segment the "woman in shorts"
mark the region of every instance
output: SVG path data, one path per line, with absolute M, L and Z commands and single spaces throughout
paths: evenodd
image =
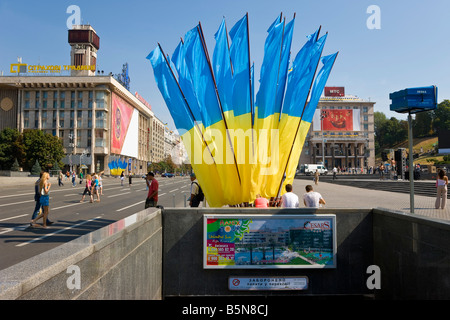
M 87 194 L 90 196 L 90 200 L 91 204 L 93 201 L 93 197 L 91 191 L 91 180 L 92 178 L 90 174 L 88 174 L 87 173 L 86 178 L 85 188 L 81 199 L 80 202 L 84 202 L 85 195 Z

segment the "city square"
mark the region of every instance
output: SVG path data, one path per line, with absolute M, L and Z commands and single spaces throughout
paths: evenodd
M 402 7 L 398 2 L 366 4 L 351 0 L 343 3 L 270 2 L 212 3 L 198 0 L 191 4 L 175 1 L 169 5 L 144 1 L 129 7 L 113 4 L 85 2 L 31 5 L 24 10 L 10 0 L 0 4 L 0 22 L 5 31 L 20 18 L 22 24 L 14 36 L 6 31 L 0 38 L 5 45 L 0 55 L 0 272 L 0 300 L 144 300 L 176 316 L 223 317 L 242 315 L 274 318 L 296 314 L 284 309 L 283 298 L 294 304 L 307 301 L 443 300 L 450 299 L 448 242 L 450 214 L 447 189 L 450 166 L 450 96 L 445 53 L 448 44 L 437 39 L 450 26 L 443 13 L 450 8 L 440 1 L 424 8 L 418 1 Z M 424 40 L 418 49 L 416 38 Z

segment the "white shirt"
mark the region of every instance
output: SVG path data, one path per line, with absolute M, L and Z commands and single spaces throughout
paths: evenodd
M 303 199 L 305 202 L 307 207 L 320 207 L 319 200 L 323 198 L 322 197 L 320 193 L 313 191 L 309 191 L 311 192 L 306 193 L 303 195 Z
M 299 207 L 299 200 L 297 195 L 291 192 L 286 192 L 282 197 L 282 207 L 288 208 L 292 208 Z

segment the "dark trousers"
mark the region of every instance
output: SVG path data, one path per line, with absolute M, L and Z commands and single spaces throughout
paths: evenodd
M 147 198 L 145 204 L 145 209 L 149 207 L 156 207 L 157 205 L 157 201 L 156 201 L 152 198 Z

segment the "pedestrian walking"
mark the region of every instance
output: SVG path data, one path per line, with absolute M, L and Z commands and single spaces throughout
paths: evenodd
M 83 178 L 83 174 L 81 171 L 79 175 L 80 179 L 80 184 L 82 184 Z
M 286 184 L 285 188 L 286 192 L 282 197 L 281 200 L 282 204 L 281 206 L 285 208 L 295 208 L 299 207 L 299 200 L 297 195 L 292 192 L 293 188 L 291 184 Z
M 97 201 L 100 202 L 100 201 L 99 186 L 98 176 L 94 173 L 93 172 L 91 184 L 91 188 L 93 196 L 93 199 L 96 195 L 97 197 Z M 95 202 L 95 199 L 94 200 Z
M 42 206 L 40 200 L 40 195 L 39 184 L 41 179 L 44 172 L 40 172 L 40 176 L 39 179 L 36 180 L 35 185 L 35 194 L 34 199 L 36 203 L 35 206 L 31 219 L 32 220 L 34 220 L 42 211 Z M 47 218 L 47 225 L 50 225 L 54 223 Z
M 58 175 L 58 185 L 60 186 L 64 186 L 63 182 L 61 181 L 63 181 L 63 177 L 64 177 L 61 171 L 60 171 Z
M 80 202 L 84 202 L 84 197 L 85 199 L 86 194 L 88 194 L 90 198 L 90 202 L 92 203 L 93 202 L 93 198 L 92 191 L 91 193 L 92 187 L 91 182 L 92 178 L 90 174 L 87 174 L 86 177 L 85 189 L 82 195 Z
M 337 169 L 334 165 L 333 171 L 332 169 L 333 175 L 333 180 L 337 179 L 336 175 L 337 173 Z
M 448 178 L 445 173 L 443 169 L 439 170 L 438 176 L 436 181 L 437 193 L 435 204 L 435 208 L 437 209 L 442 208 L 440 209 L 445 209 L 446 206 L 448 186 Z
M 31 220 L 30 225 L 31 227 L 37 226 L 36 221 L 42 218 L 43 219 L 43 223 L 42 227 L 44 228 L 48 228 L 47 225 L 48 222 L 47 219 L 49 212 L 49 196 L 51 184 L 49 181 L 49 174 L 45 171 L 40 179 L 39 186 L 40 199 L 40 203 L 42 207 L 42 213 L 40 214 L 35 218 Z
M 123 186 L 124 177 L 124 173 L 122 170 L 120 177 L 121 182 L 121 186 Z
M 204 195 L 202 190 L 196 178 L 196 177 L 195 173 L 192 173 L 190 177 L 191 183 L 191 195 L 189 199 L 190 201 L 189 203 L 190 207 L 199 207 L 200 203 L 204 200 Z
M 132 183 L 132 174 L 130 171 L 129 176 L 129 187 L 131 187 Z
M 306 192 L 303 196 L 303 201 L 305 206 L 308 207 L 320 207 L 321 205 L 325 205 L 326 203 L 321 194 L 317 192 L 314 191 L 312 186 L 308 184 L 305 188 Z
M 76 177 L 76 176 L 75 172 L 72 172 L 72 187 L 75 187 L 76 185 L 76 181 L 75 183 Z
M 315 185 L 318 185 L 320 173 L 319 174 L 318 169 L 316 169 L 316 171 L 314 175 L 314 179 Z
M 146 179 L 146 183 L 148 187 L 148 192 L 147 197 L 145 203 L 145 208 L 152 207 L 157 207 L 158 197 L 159 182 L 155 179 L 154 174 L 155 173 L 151 172 L 151 171 L 147 173 Z
M 99 191 L 100 195 L 103 195 L 102 180 L 102 176 L 104 172 L 105 171 L 101 171 L 98 175 L 99 187 Z

